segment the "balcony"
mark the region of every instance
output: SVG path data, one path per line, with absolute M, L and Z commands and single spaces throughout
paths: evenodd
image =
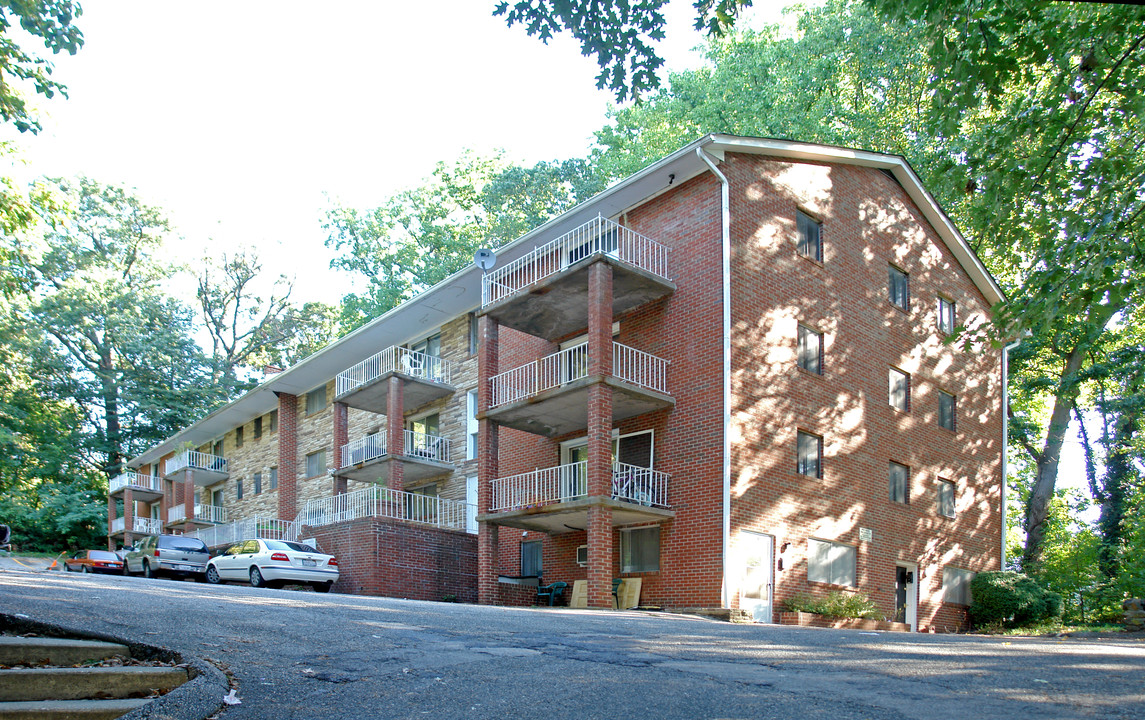
M 341 449 L 338 475 L 351 479 L 371 482 L 388 477 L 391 463 L 400 461 L 403 465 L 403 482 L 407 484 L 451 472 L 454 468 L 451 459 L 452 455 L 451 442 L 446 438 L 407 430 L 403 431 L 404 453 L 392 454 L 387 445 L 387 431 L 384 430 L 344 445 Z
M 134 500 L 151 501 L 163 496 L 162 477 L 147 475 L 134 472 L 124 472 L 109 481 L 109 495 L 113 496 L 124 492 L 128 489 L 132 490 Z
M 162 533 L 162 528 L 160 520 L 148 517 L 137 516 L 133 518 L 132 533 L 136 535 L 158 535 Z M 121 516 L 116 518 L 112 521 L 111 531 L 111 535 L 117 535 L 124 534 L 126 525 L 125 518 Z
M 560 351 L 495 376 L 490 380 L 491 402 L 486 417 L 502 425 L 548 437 L 555 437 L 587 429 L 587 398 L 590 386 L 600 378 L 588 374 L 589 360 L 587 344 L 580 344 Z M 613 388 L 612 412 L 613 423 L 674 405 L 674 400 L 667 392 L 668 361 L 624 345 L 613 342 L 613 373 L 603 380 Z
M 195 485 L 200 486 L 212 485 L 229 477 L 227 462 L 226 458 L 202 452 L 189 450 L 178 454 L 167 460 L 165 466 L 165 477 L 171 479 L 178 479 L 182 472 L 190 469 Z
M 618 315 L 631 309 L 666 296 L 676 290 L 668 272 L 669 248 L 599 215 L 593 220 L 517 259 L 486 274 L 482 282 L 482 310 L 502 325 L 551 340 L 569 335 L 587 326 L 588 286 L 588 267 L 595 259 L 603 259 L 613 267 L 613 314 Z
M 194 518 L 190 520 L 193 524 L 205 526 L 228 523 L 228 513 L 224 507 L 204 504 L 194 504 Z M 179 504 L 168 509 L 167 518 L 168 525 L 183 523 L 188 521 L 185 504 Z
M 465 531 L 472 516 L 472 507 L 463 502 L 380 487 L 369 487 L 362 490 L 341 494 L 326 498 L 308 500 L 295 522 L 301 526 L 314 527 L 370 517 L 395 519 L 408 522 L 426 524 L 441 528 Z
M 452 386 L 453 363 L 437 357 L 395 346 L 391 347 L 340 373 L 336 379 L 335 399 L 349 406 L 379 414 L 386 414 L 390 378 L 396 376 L 402 380 L 405 408 L 416 408 L 437 399 L 451 395 L 457 390 Z
M 668 503 L 669 474 L 650 469 L 621 463 L 614 463 L 610 497 L 589 497 L 587 493 L 587 461 L 537 470 L 492 481 L 492 512 L 477 519 L 511 527 L 557 534 L 586 529 L 589 507 L 604 506 L 611 508 L 613 526 L 620 526 L 638 522 L 659 521 L 675 516 Z

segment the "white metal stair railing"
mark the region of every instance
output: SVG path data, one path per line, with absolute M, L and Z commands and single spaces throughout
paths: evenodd
M 492 512 L 501 512 L 573 500 L 587 496 L 587 460 L 576 463 L 561 465 L 492 480 Z M 647 506 L 668 507 L 668 494 L 669 474 L 642 467 L 621 463 L 613 463 L 611 496 L 616 499 Z
M 121 489 L 128 487 L 136 487 L 148 489 L 157 492 L 162 492 L 161 478 L 157 476 L 153 476 L 134 472 L 124 472 L 109 481 L 109 493 L 113 493 Z
M 588 344 L 583 342 L 499 374 L 490 379 L 491 397 L 490 409 L 529 398 L 550 389 L 587 377 L 589 365 Z M 617 378 L 667 395 L 667 373 L 669 361 L 614 341 L 613 346 L 613 375 Z
M 349 467 L 376 459 L 383 456 L 387 453 L 387 431 L 382 430 L 346 444 L 341 449 L 341 461 L 340 468 Z
M 295 522 L 300 526 L 322 526 L 364 518 L 379 517 L 428 524 L 443 528 L 465 530 L 467 519 L 465 502 L 378 487 L 373 487 L 325 498 L 309 500 L 297 517 Z
M 439 357 L 397 346 L 392 346 L 341 372 L 336 379 L 336 397 L 341 396 L 371 382 L 390 372 L 399 372 L 410 376 L 444 384 L 452 384 L 453 364 Z
M 484 275 L 482 281 L 482 303 L 483 307 L 504 299 L 594 254 L 603 252 L 667 280 L 671 279 L 668 273 L 669 248 L 611 220 L 599 216 L 550 242 L 540 246 L 531 252 Z
M 227 462 L 226 458 L 203 452 L 189 450 L 167 459 L 165 466 L 167 475 L 186 468 L 217 471 L 227 473 Z

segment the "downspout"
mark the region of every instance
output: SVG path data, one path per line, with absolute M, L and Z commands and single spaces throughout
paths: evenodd
M 730 217 L 730 192 L 728 178 L 720 172 L 712 158 L 701 148 L 696 148 L 697 155 L 721 182 L 722 260 L 722 304 L 723 308 L 722 329 L 723 393 L 722 464 L 722 551 L 721 606 L 725 608 L 730 607 L 728 580 L 730 573 L 729 545 L 730 541 L 730 440 L 731 360 Z
M 1000 505 L 1001 517 L 1001 562 L 999 570 L 1005 570 L 1006 566 L 1007 507 L 1008 448 L 1008 374 L 1009 352 L 1019 346 L 1021 342 L 1020 337 L 1011 344 L 1004 346 L 1002 360 L 1002 406 L 1003 438 L 1001 465 L 1001 501 Z

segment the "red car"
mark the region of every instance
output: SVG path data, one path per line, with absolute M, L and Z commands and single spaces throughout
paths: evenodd
M 70 572 L 96 572 L 122 574 L 123 568 L 123 562 L 116 553 L 103 550 L 86 550 L 78 553 L 73 557 L 65 560 L 66 570 Z

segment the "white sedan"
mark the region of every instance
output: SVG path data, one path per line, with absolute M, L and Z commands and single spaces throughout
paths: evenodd
M 249 581 L 253 587 L 280 587 L 286 583 L 309 584 L 318 592 L 328 592 L 339 576 L 338 562 L 334 556 L 320 553 L 308 545 L 296 542 L 264 539 L 254 539 L 237 542 L 222 553 L 209 561 L 206 571 L 207 582 L 216 584 L 229 581 Z

